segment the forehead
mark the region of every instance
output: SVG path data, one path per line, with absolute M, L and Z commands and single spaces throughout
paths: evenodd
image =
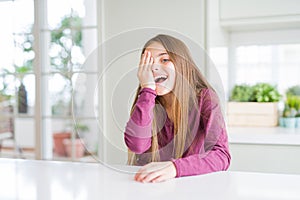
M 146 50 L 151 52 L 153 56 L 154 55 L 157 55 L 163 53 L 167 53 L 166 49 L 159 43 L 158 42 L 154 42 L 150 44 L 146 49 Z

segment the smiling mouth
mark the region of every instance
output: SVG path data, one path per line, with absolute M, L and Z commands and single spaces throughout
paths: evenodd
M 161 83 L 165 81 L 165 79 L 166 81 L 168 77 L 163 75 L 161 76 L 159 76 L 155 77 L 154 81 L 156 82 L 154 83 Z

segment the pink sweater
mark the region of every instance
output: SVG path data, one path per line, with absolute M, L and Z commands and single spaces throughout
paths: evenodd
M 162 115 L 159 125 L 160 129 L 158 133 L 159 152 L 161 161 L 172 161 L 175 165 L 178 177 L 203 174 L 222 170 L 226 170 L 229 166 L 231 157 L 230 156 L 228 145 L 228 140 L 223 115 L 222 115 L 217 96 L 214 91 L 207 89 L 203 89 L 200 94 L 198 108 L 189 110 L 189 133 L 188 137 L 192 139 L 186 141 L 185 150 L 182 158 L 174 159 L 174 125 L 168 118 L 166 114 Z M 140 91 L 139 97 L 136 103 L 135 108 L 127 124 L 125 132 L 125 142 L 129 149 L 137 154 L 138 159 L 137 161 L 138 165 L 143 165 L 148 163 L 151 156 L 149 148 L 151 147 L 151 134 L 153 114 L 153 110 L 155 103 L 156 94 L 154 90 L 147 88 L 145 88 Z

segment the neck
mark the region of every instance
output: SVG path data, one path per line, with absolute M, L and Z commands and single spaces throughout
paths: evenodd
M 167 109 L 171 108 L 172 104 L 173 95 L 172 93 L 168 93 L 168 94 L 161 96 L 161 102 L 163 106 Z
M 161 99 L 161 101 L 160 101 L 162 105 L 165 109 L 170 120 L 173 121 L 172 113 L 172 109 L 173 95 L 172 93 L 169 93 L 160 97 Z

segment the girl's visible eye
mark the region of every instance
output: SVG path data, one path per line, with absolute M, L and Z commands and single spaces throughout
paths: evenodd
M 162 62 L 165 63 L 170 61 L 170 59 L 164 58 L 166 59 L 162 59 Z

